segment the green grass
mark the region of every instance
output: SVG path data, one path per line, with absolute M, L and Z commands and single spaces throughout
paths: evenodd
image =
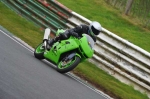
M 148 99 L 148 97 L 144 94 L 140 93 L 139 91 L 135 91 L 132 87 L 124 84 L 119 81 L 106 73 L 92 64 L 88 62 L 83 62 L 85 63 L 81 63 L 73 72 L 78 75 L 84 79 L 88 80 L 91 84 L 93 84 L 97 87 L 101 89 L 110 95 L 114 97 L 117 97 L 117 99 Z M 0 2 L 0 20 L 1 18 L 0 25 L 1 25 L 18 37 L 25 41 L 26 42 L 34 48 L 40 43 L 43 37 L 43 31 L 40 30 L 36 25 L 29 21 L 16 14 L 5 6 Z M 86 3 L 85 1 L 81 1 L 81 3 L 84 2 L 83 11 L 87 5 L 90 6 L 90 5 L 84 3 Z M 90 15 L 89 11 L 86 15 Z M 113 12 L 109 11 L 108 12 L 113 14 Z M 96 17 L 98 18 L 98 16 L 94 16 L 93 19 Z M 68 2 L 71 2 L 71 0 L 68 0 Z M 133 25 L 131 24 L 127 23 L 129 24 L 127 25 Z M 106 9 L 105 14 L 107 11 Z M 81 5 L 80 2 L 79 5 Z M 113 22 L 110 23 L 113 24 Z M 107 26 L 106 23 L 105 26 Z M 74 0 L 77 1 L 79 0 Z M 108 26 L 109 28 L 109 23 Z M 72 5 L 74 5 L 73 3 Z M 91 9 L 93 9 L 92 7 Z M 110 15 L 109 17 L 111 17 Z M 109 21 L 111 21 L 110 19 Z M 126 20 L 125 21 L 126 23 Z
M 0 25 L 1 25 L 7 29 L 11 32 L 15 34 L 15 35 L 19 37 L 23 40 L 27 42 L 28 44 L 34 46 L 32 47 L 36 47 L 39 42 L 41 42 L 42 37 L 43 35 L 43 31 L 40 30 L 39 27 L 38 27 L 33 23 L 29 22 L 29 20 L 25 20 L 22 16 L 19 15 L 19 16 L 11 10 L 9 9 L 0 2 L 0 20 L 1 18 Z
M 105 92 L 111 96 L 112 96 L 118 99 L 148 99 L 148 97 L 147 96 L 142 94 L 138 91 L 135 91 L 132 86 L 127 85 L 123 83 L 122 83 L 118 80 L 106 73 L 102 70 L 97 67 L 93 64 L 86 61 L 85 62 L 78 65 L 79 66 L 74 69 L 76 70 L 73 70 L 74 73 L 90 83 L 94 85 L 98 88 Z
M 140 23 L 138 23 L 138 20 L 129 16 L 124 16 L 119 10 L 115 9 L 111 6 L 106 4 L 104 1 L 105 0 L 57 0 L 72 10 L 78 13 L 91 20 L 95 20 L 100 22 L 103 27 L 109 30 L 119 36 L 123 38 L 128 40 L 130 42 L 150 52 L 150 34 L 150 30 L 146 30 L 145 28 L 141 27 Z

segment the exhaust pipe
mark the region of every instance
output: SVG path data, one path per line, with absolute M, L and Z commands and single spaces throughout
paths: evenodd
M 46 50 L 47 49 L 46 46 L 47 46 L 47 42 L 49 38 L 51 30 L 48 28 L 46 28 L 45 31 L 43 39 L 43 43 Z
M 50 35 L 51 30 L 48 28 L 46 28 L 45 31 L 43 40 L 48 40 Z

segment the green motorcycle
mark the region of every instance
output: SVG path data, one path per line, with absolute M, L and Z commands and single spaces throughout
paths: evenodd
M 81 38 L 77 38 L 73 36 L 70 36 L 69 39 L 54 43 L 50 50 L 47 50 L 46 45 L 47 47 L 47 43 L 46 42 L 42 42 L 42 43 L 38 45 L 34 52 L 34 56 L 38 59 L 45 59 L 49 61 L 57 66 L 57 71 L 61 73 L 65 73 L 70 71 L 74 69 L 79 63 L 87 59 L 92 57 L 94 53 L 94 41 L 90 36 L 86 34 L 82 34 L 82 36 Z M 50 29 L 47 28 L 45 31 L 44 38 L 42 39 L 50 39 L 49 37 L 50 33 Z M 56 35 L 59 35 L 60 33 L 64 33 L 64 30 L 62 29 L 58 29 Z M 44 48 L 43 46 L 44 44 Z

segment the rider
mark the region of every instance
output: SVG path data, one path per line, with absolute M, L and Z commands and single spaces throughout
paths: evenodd
M 51 47 L 52 47 L 52 45 L 56 42 L 60 40 L 64 40 L 69 38 L 70 36 L 71 35 L 77 37 L 82 37 L 83 32 L 85 34 L 87 34 L 92 37 L 95 42 L 96 42 L 96 36 L 99 35 L 99 34 L 102 30 L 102 28 L 99 22 L 94 21 L 92 22 L 91 22 L 89 26 L 87 25 L 81 25 L 71 29 L 67 30 L 63 33 L 60 34 L 54 38 L 48 41 L 49 48 L 48 49 Z

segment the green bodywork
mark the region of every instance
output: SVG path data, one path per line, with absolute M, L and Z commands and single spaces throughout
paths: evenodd
M 56 33 L 56 37 L 57 36 L 61 33 L 64 33 L 66 31 L 62 29 L 58 29 Z
M 79 39 L 74 39 L 70 37 L 70 39 L 66 40 L 62 40 L 61 43 L 58 42 L 54 44 L 50 51 L 46 51 L 44 54 L 44 57 L 48 59 L 57 64 L 59 61 L 60 55 L 64 53 L 78 48 L 79 47 L 78 40 Z M 66 42 L 70 42 L 70 44 L 66 44 Z
M 57 64 L 61 61 L 60 60 L 61 55 L 66 53 L 70 51 L 74 51 L 76 56 L 78 56 L 82 59 L 80 60 L 83 61 L 88 58 L 91 58 L 93 56 L 94 52 L 94 50 L 90 47 L 89 43 L 85 34 L 84 33 L 80 39 L 79 39 L 72 36 L 70 36 L 70 38 L 66 40 L 61 40 L 63 41 L 57 42 L 55 43 L 50 50 L 51 51 L 45 50 L 44 53 L 44 57 L 54 63 Z M 64 33 L 64 30 L 62 29 L 58 29 L 57 33 L 55 34 L 58 35 L 61 33 Z M 37 51 L 39 51 L 38 49 Z

